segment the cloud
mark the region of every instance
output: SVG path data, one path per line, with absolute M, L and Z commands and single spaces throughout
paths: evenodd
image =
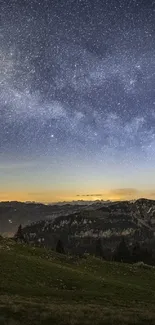
M 101 197 L 104 195 L 102 194 L 86 194 L 82 195 L 77 195 L 78 198 L 79 196 L 82 197 Z
M 110 198 L 108 199 L 115 200 L 130 200 L 142 198 L 153 199 L 155 200 L 155 192 L 153 189 L 152 191 L 145 189 L 147 190 L 141 190 L 134 188 L 120 188 L 118 189 L 113 189 L 108 192 L 107 192 L 106 196 Z
M 134 188 L 122 188 L 118 189 L 114 189 L 110 191 L 111 194 L 121 196 L 119 197 L 124 196 L 130 196 L 137 195 L 141 192 L 140 191 Z
M 155 199 L 155 191 L 144 190 L 140 190 L 135 188 L 120 188 L 116 189 L 113 189 L 105 191 L 99 194 L 78 194 L 77 197 L 82 199 L 83 198 L 89 198 L 93 200 L 97 198 L 99 198 L 105 200 L 128 200 L 137 199 L 142 197 L 151 198 Z

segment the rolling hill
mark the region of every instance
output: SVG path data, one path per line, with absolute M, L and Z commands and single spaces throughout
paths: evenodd
M 96 325 L 107 324 L 111 325 L 120 324 L 125 325 L 130 324 L 155 324 L 155 268 L 141 264 L 139 265 L 129 265 L 120 263 L 105 262 L 90 256 L 80 259 L 70 256 L 60 255 L 50 250 L 17 244 L 11 240 L 0 238 L 0 324 L 34 324 L 77 325 L 92 324 Z
M 61 215 L 65 216 L 71 213 L 77 212 L 81 210 L 81 209 L 85 209 L 88 205 L 81 202 L 72 204 L 62 203 L 64 204 L 57 204 L 47 205 L 39 203 L 29 202 L 30 203 L 18 202 L 15 201 L 11 202 L 0 202 L 0 234 L 12 236 L 16 231 L 20 223 L 24 226 L 43 219 L 44 220 L 52 219 Z
M 141 243 L 144 243 L 154 249 L 155 249 L 155 201 L 144 199 L 140 199 L 136 201 L 127 201 L 106 203 L 99 206 L 97 205 L 90 206 L 77 212 L 65 216 L 63 215 L 50 220 L 43 220 L 25 227 L 24 231 L 26 236 L 27 236 L 30 243 L 42 243 L 43 245 L 54 249 L 58 239 L 61 238 L 67 251 L 71 253 L 82 253 L 86 252 L 90 253 L 94 253 L 96 239 L 101 237 L 103 247 L 110 250 L 114 250 L 120 241 L 121 236 L 125 236 L 130 246 L 137 241 Z
M 75 253 L 82 254 L 86 252 L 94 254 L 95 250 L 95 243 L 97 238 L 101 238 L 103 246 L 108 253 L 116 248 L 122 236 L 126 237 L 129 246 L 137 241 L 141 244 L 153 250 L 155 256 L 155 200 L 140 199 L 135 201 L 105 202 L 101 201 L 93 202 L 87 202 L 81 201 L 69 203 L 65 203 L 54 205 L 46 205 L 37 203 L 3 202 L 0 203 L 0 233 L 12 236 L 15 232 L 20 223 L 24 228 L 24 233 L 30 243 L 40 244 L 52 249 L 54 249 L 59 238 L 63 241 L 66 251 L 75 254 Z

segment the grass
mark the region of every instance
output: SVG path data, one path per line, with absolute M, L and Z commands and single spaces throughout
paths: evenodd
M 10 240 L 1 240 L 0 241 L 0 324 L 43 324 L 66 325 L 78 325 L 89 324 L 100 325 L 105 324 L 109 325 L 150 324 L 155 324 L 155 269 L 144 267 L 140 265 L 130 265 L 118 263 L 104 262 L 99 259 L 89 256 L 85 259 L 76 260 L 45 249 L 19 245 Z

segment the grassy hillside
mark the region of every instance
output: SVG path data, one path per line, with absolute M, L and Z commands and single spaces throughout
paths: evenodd
M 0 239 L 0 324 L 34 324 L 75 325 L 92 324 L 96 325 L 107 324 L 120 324 L 124 325 L 129 324 L 155 324 L 155 272 L 154 268 L 142 266 L 136 266 L 106 262 L 103 262 L 98 259 L 91 257 L 78 260 L 64 256 L 59 255 L 53 252 L 42 249 L 19 245 L 11 241 Z

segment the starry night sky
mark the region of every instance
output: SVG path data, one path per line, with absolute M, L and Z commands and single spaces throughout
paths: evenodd
M 14 1 L 4 0 L 0 7 L 0 200 L 32 200 L 50 202 L 59 200 L 82 199 L 125 199 L 145 196 L 155 198 L 155 1 L 117 0 L 74 0 Z

